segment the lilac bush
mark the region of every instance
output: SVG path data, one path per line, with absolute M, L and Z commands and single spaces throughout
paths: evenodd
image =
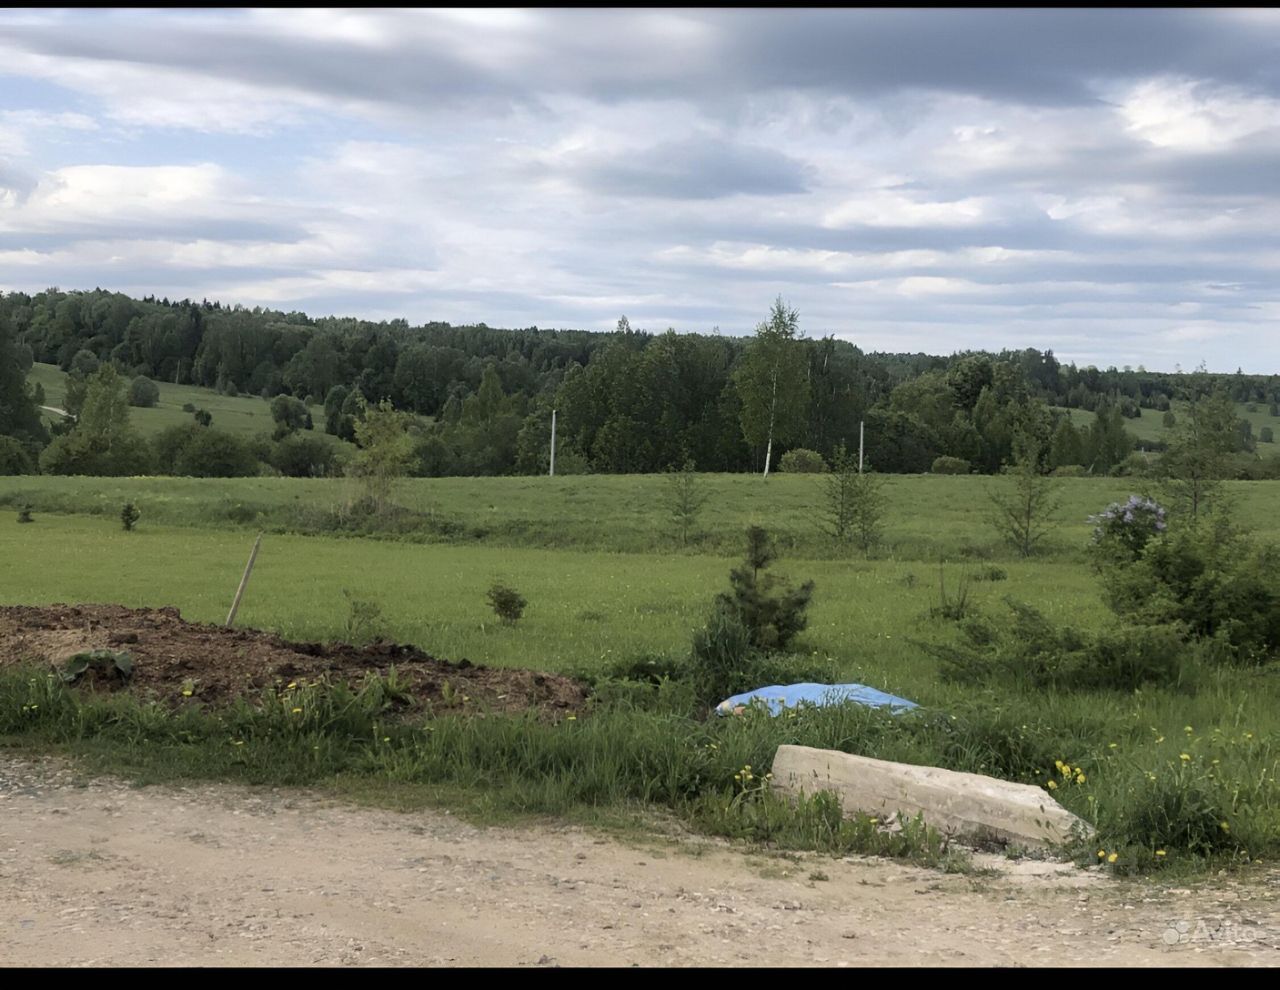
M 1122 550 L 1132 559 L 1136 559 L 1149 542 L 1167 529 L 1166 509 L 1151 498 L 1131 494 L 1127 501 L 1114 503 L 1088 520 L 1095 525 L 1093 543 L 1100 548 Z

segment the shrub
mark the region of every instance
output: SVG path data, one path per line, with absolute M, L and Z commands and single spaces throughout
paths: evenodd
M 19 509 L 17 517 L 17 522 L 21 524 L 31 523 L 34 521 L 32 515 L 32 507 L 29 505 L 25 505 Z
M 736 609 L 722 600 L 717 600 L 707 624 L 695 632 L 692 643 L 691 666 L 691 677 L 697 697 L 706 704 L 713 704 L 737 692 L 740 686 L 751 679 L 750 661 L 753 653 L 750 632 Z
M 307 429 L 310 415 L 306 405 L 299 399 L 285 395 L 277 395 L 270 403 L 270 412 L 275 425 L 273 435 L 273 440 L 279 440 L 298 430 Z
M 779 472 L 805 474 L 826 473 L 829 469 L 825 459 L 818 452 L 803 448 L 791 449 L 781 457 L 778 464 Z
M 1050 474 L 1055 477 L 1083 477 L 1087 475 L 1087 470 L 1083 465 L 1075 464 L 1069 464 L 1056 467 Z
M 970 588 L 973 578 L 969 573 L 962 573 L 959 579 L 957 589 L 954 595 L 948 593 L 945 580 L 945 567 L 939 566 L 939 604 L 930 609 L 931 617 L 960 622 L 969 616 L 974 606 L 971 596 Z
M 154 407 L 159 401 L 160 396 L 158 384 L 145 376 L 137 376 L 131 382 L 128 389 L 127 400 L 130 406 L 146 408 Z
M 966 475 L 971 473 L 971 464 L 967 459 L 946 455 L 936 457 L 931 466 L 931 473 L 945 475 Z
M 1265 443 L 1274 443 L 1274 432 L 1272 427 L 1268 426 L 1260 428 L 1259 441 Z
M 1093 545 L 1096 554 L 1104 560 L 1136 560 L 1148 543 L 1167 529 L 1167 511 L 1152 498 L 1131 494 L 1126 502 L 1111 504 L 1097 515 L 1090 517 L 1088 521 L 1094 524 Z
M 181 408 L 183 412 L 190 414 L 194 413 L 196 411 L 196 407 L 192 403 L 188 402 L 183 404 Z
M 785 579 L 766 571 L 777 557 L 773 542 L 765 530 L 753 525 L 747 531 L 746 557 L 742 564 L 732 570 L 730 576 L 731 590 L 717 596 L 717 604 L 734 613 L 745 628 L 751 647 L 767 649 L 784 649 L 807 624 L 806 609 L 812 596 L 814 585 L 811 580 L 794 589 Z
M 319 437 L 291 433 L 270 447 L 266 459 L 268 463 L 286 477 L 326 477 L 335 474 L 338 469 L 338 456 L 333 444 Z
M 194 419 L 197 425 L 207 428 L 212 426 L 212 414 L 203 409 L 196 409 L 193 414 Z
M 527 600 L 514 589 L 500 582 L 495 582 L 487 592 L 487 598 L 496 615 L 506 624 L 513 625 L 521 618 L 527 605 Z
M 123 530 L 127 532 L 131 532 L 140 518 L 140 512 L 132 502 L 126 502 L 122 508 L 120 515 Z
M 194 477 L 255 477 L 259 472 L 258 460 L 248 442 L 235 434 L 211 428 L 191 427 L 175 427 L 157 437 L 157 457 L 172 456 L 171 469 L 173 474 Z
M 978 581 L 997 582 L 1006 580 L 1008 576 L 1007 571 L 1000 567 L 992 565 L 973 572 L 972 577 L 973 581 Z
M 347 602 L 348 612 L 344 625 L 344 638 L 347 643 L 359 645 L 377 636 L 377 626 L 382 613 L 380 605 L 375 600 L 360 598 L 347 589 L 343 589 L 342 593 Z
M 1207 641 L 1212 647 L 1210 657 L 1243 662 L 1262 662 L 1280 651 L 1280 552 L 1273 546 L 1256 546 L 1222 514 L 1209 523 L 1179 527 L 1147 543 L 1136 559 L 1114 558 L 1102 567 L 1104 592 L 1108 606 L 1120 616 L 1144 625 L 1178 624 L 1192 638 Z
M 1166 428 L 1171 428 L 1177 424 L 1177 416 L 1171 409 L 1164 412 L 1162 418 L 1162 425 Z
M 1144 626 L 1106 630 L 1097 634 L 1088 634 L 1072 628 L 1054 626 L 1041 612 L 1027 605 L 1006 598 L 1012 619 L 1002 623 L 975 615 L 961 624 L 961 641 L 947 644 L 919 644 L 939 660 L 942 679 L 954 683 L 977 684 L 992 681 L 1025 688 L 1087 690 L 1110 689 L 1130 691 L 1149 683 L 1168 687 L 1179 684 L 1189 657 L 1179 628 L 1172 626 Z
M 36 463 L 29 449 L 22 443 L 14 437 L 0 435 L 0 476 L 29 474 L 35 471 Z

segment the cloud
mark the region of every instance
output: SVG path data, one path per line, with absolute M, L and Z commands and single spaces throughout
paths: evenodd
M 714 199 L 738 194 L 753 195 L 784 195 L 804 192 L 806 168 L 802 163 L 776 150 L 739 145 L 717 138 L 691 138 L 683 141 L 662 143 L 635 153 L 625 153 L 568 164 L 568 173 L 585 187 L 601 195 L 650 197 L 669 199 Z
M 1275 367 L 1280 341 L 1269 331 L 1280 306 L 1280 189 L 1280 18 L 1265 11 L 1019 10 L 241 10 L 0 12 L 0 267 L 11 287 L 100 286 L 359 315 L 609 328 L 624 311 L 636 326 L 749 332 L 779 292 L 797 306 L 807 333 L 837 332 L 871 349 L 948 351 L 974 346 L 1046 346 L 1091 362 Z

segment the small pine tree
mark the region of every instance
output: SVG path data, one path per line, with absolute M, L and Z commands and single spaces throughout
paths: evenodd
M 681 545 L 687 545 L 701 509 L 709 497 L 699 481 L 692 459 L 686 459 L 682 469 L 668 473 L 666 485 L 665 501 L 674 530 L 678 534 Z
M 841 445 L 836 450 L 831 473 L 824 477 L 825 510 L 825 529 L 842 546 L 854 543 L 865 554 L 869 554 L 881 540 L 887 498 L 883 491 L 884 479 L 868 470 L 859 472 L 856 459 Z
M 717 596 L 717 606 L 733 611 L 747 629 L 751 646 L 763 649 L 785 648 L 807 625 L 806 610 L 815 587 L 812 580 L 795 589 L 785 579 L 771 573 L 764 573 L 776 559 L 776 552 L 769 534 L 761 527 L 753 526 L 747 530 L 746 560 L 730 572 L 731 590 Z
M 124 531 L 129 532 L 133 530 L 140 517 L 140 512 L 132 502 L 126 502 L 122 508 L 120 516 Z
M 1042 445 L 1031 433 L 1019 432 L 1014 441 L 1015 465 L 1008 471 L 1012 481 L 1012 492 L 991 492 L 990 497 L 995 509 L 992 521 L 1001 536 L 1024 557 L 1031 556 L 1047 534 L 1049 524 L 1060 503 L 1056 485 L 1041 472 Z

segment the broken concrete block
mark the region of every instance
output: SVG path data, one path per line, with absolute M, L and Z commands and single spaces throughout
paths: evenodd
M 899 813 L 908 818 L 921 814 L 925 822 L 945 835 L 980 841 L 995 841 L 1024 846 L 1048 847 L 1093 834 L 1087 822 L 1063 808 L 1042 788 L 970 773 L 893 762 L 803 746 L 783 745 L 778 749 L 772 768 L 774 789 L 792 796 L 830 790 L 838 796 L 847 818 L 861 812 L 887 820 Z

